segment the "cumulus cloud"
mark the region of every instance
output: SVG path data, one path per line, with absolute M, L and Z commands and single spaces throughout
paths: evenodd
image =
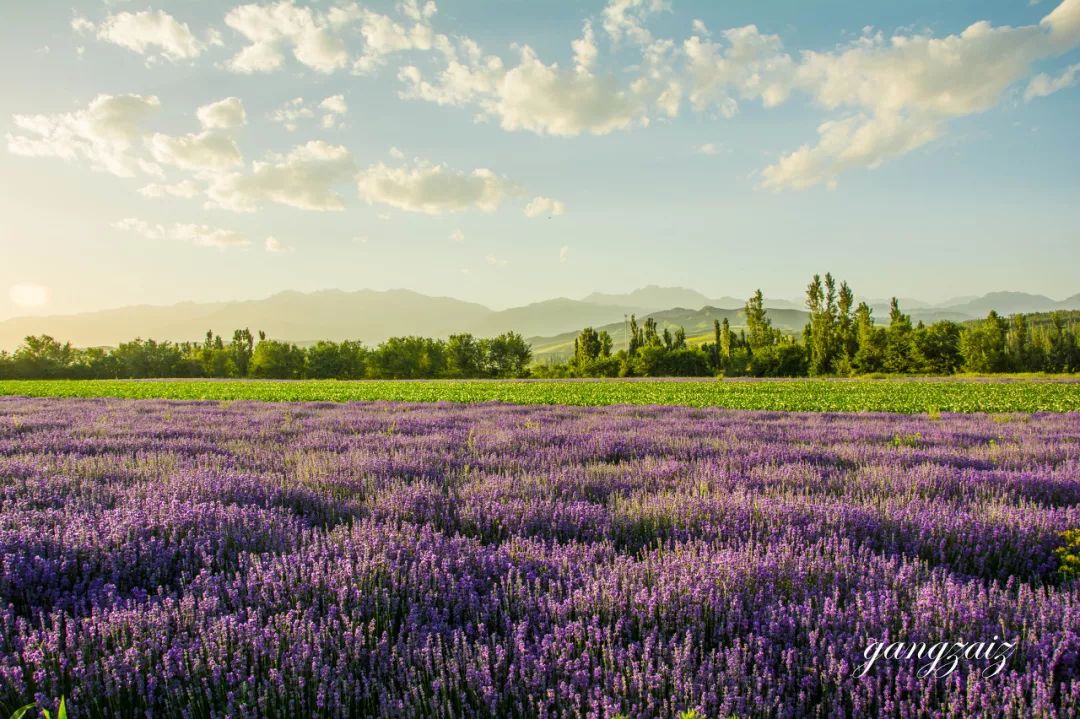
M 342 94 L 337 94 L 326 98 L 319 103 L 318 107 L 323 113 L 321 120 L 322 126 L 327 129 L 332 129 L 341 125 L 342 119 L 348 111 L 347 102 Z
M 208 130 L 200 133 L 177 136 L 154 134 L 148 141 L 152 156 L 161 163 L 192 171 L 217 171 L 226 170 L 242 164 L 243 158 L 235 140 L 224 132 Z
M 772 189 L 804 189 L 823 182 L 834 182 L 837 175 L 854 168 L 876 168 L 884 162 L 921 146 L 939 137 L 943 129 L 941 122 L 928 118 L 915 118 L 887 115 L 874 116 L 859 115 L 838 120 L 828 121 L 818 127 L 818 141 L 816 145 L 805 145 L 783 156 L 777 162 L 763 169 L 763 186 Z
M 689 99 L 692 107 L 699 112 L 713 107 L 726 119 L 738 113 L 738 99 L 760 99 L 767 108 L 778 105 L 790 95 L 795 66 L 791 58 L 782 51 L 782 42 L 778 35 L 763 34 L 753 25 L 730 29 L 723 32 L 719 41 L 713 41 L 704 24 L 699 24 L 697 34 L 683 42 L 682 51 L 686 59 L 689 82 Z
M 310 210 L 342 210 L 345 202 L 335 190 L 336 186 L 352 177 L 356 169 L 351 155 L 346 148 L 317 141 L 313 141 L 297 147 L 284 156 L 275 156 L 264 162 L 255 162 L 249 173 L 225 173 L 214 178 L 207 192 L 213 204 L 236 211 L 252 211 L 269 202 Z
M 298 129 L 302 121 L 314 119 L 319 114 L 320 124 L 324 129 L 333 129 L 341 126 L 342 120 L 349 110 L 343 95 L 339 94 L 325 98 L 316 105 L 309 104 L 302 96 L 291 99 L 275 110 L 269 115 L 272 121 L 282 125 L 291 132 Z
M 115 44 L 152 59 L 163 58 L 173 61 L 186 60 L 198 57 L 207 45 L 198 39 L 187 24 L 177 20 L 167 12 L 159 10 L 146 10 L 137 12 L 123 12 L 111 15 L 99 24 L 95 24 L 85 18 L 77 17 L 72 21 L 72 27 L 79 33 L 94 33 L 98 39 Z
M 562 202 L 543 196 L 536 196 L 528 203 L 524 209 L 525 217 L 533 218 L 545 215 L 549 217 L 563 215 L 565 211 L 565 207 Z
M 15 154 L 34 157 L 57 157 L 67 160 L 84 160 L 96 171 L 108 172 L 121 177 L 132 177 L 140 173 L 161 175 L 159 167 L 135 155 L 133 151 L 144 133 L 143 124 L 147 118 L 158 111 L 160 103 L 156 96 L 131 95 L 102 95 L 97 96 L 87 107 L 73 112 L 50 115 L 14 115 L 13 120 L 20 133 L 6 135 L 8 150 Z
M 197 116 L 203 128 L 208 130 L 223 129 L 232 129 L 246 125 L 246 113 L 242 101 L 234 96 L 202 106 L 197 109 Z
M 283 254 L 291 252 L 293 248 L 286 245 L 274 237 L 270 236 L 265 239 L 264 244 L 265 251 L 272 254 Z
M 652 42 L 652 34 L 643 26 L 650 15 L 670 9 L 669 0 L 610 0 L 602 12 L 604 29 L 614 42 L 618 43 L 624 39 L 639 45 L 644 45 Z
M 406 0 L 397 4 L 399 19 L 362 7 L 357 2 L 341 3 L 321 12 L 305 5 L 298 5 L 291 0 L 282 0 L 272 3 L 243 5 L 230 10 L 224 22 L 247 40 L 248 44 L 228 61 L 227 66 L 233 71 L 246 74 L 276 70 L 282 66 L 289 52 L 301 64 L 325 74 L 348 67 L 356 74 L 368 74 L 384 64 L 390 55 L 402 52 L 436 50 L 449 53 L 452 43 L 448 37 L 433 31 L 431 21 L 437 10 L 435 3 Z M 351 53 L 347 41 L 351 35 L 358 35 L 364 38 L 359 53 Z
M 228 60 L 227 67 L 235 72 L 247 74 L 275 70 L 283 64 L 286 51 L 290 51 L 298 62 L 318 72 L 328 73 L 346 66 L 349 56 L 341 31 L 356 19 L 358 10 L 355 5 L 334 7 L 324 13 L 285 0 L 269 4 L 247 4 L 231 9 L 225 17 L 225 24 L 245 38 L 249 44 Z
M 578 67 L 563 70 L 557 63 L 544 64 L 530 47 L 524 45 L 520 52 L 519 63 L 507 69 L 499 57 L 489 56 L 463 63 L 453 59 L 435 82 L 426 81 L 416 66 L 406 66 L 398 73 L 405 86 L 401 96 L 448 105 L 462 106 L 475 105 L 480 109 L 480 118 L 495 117 L 504 130 L 525 130 L 540 134 L 571 136 L 587 133 L 601 135 L 647 121 L 649 98 L 618 82 L 614 76 L 594 74 L 581 64 L 586 58 L 579 54 Z
M 784 155 L 763 171 L 763 186 L 771 189 L 802 188 L 835 181 L 836 175 L 853 168 L 875 168 L 888 160 L 911 151 L 943 135 L 950 120 L 988 110 L 999 103 L 1007 90 L 1028 75 L 1035 62 L 1055 55 L 1080 41 L 1080 0 L 1066 0 L 1038 25 L 1016 27 L 994 26 L 984 21 L 976 22 L 958 34 L 937 38 L 926 35 L 896 35 L 886 40 L 880 33 L 863 35 L 858 41 L 830 52 L 804 52 L 793 78 L 794 87 L 809 93 L 824 108 L 845 113 L 842 117 L 820 124 L 817 141 Z M 1051 84 L 1036 83 L 1034 94 Z
M 1027 87 L 1024 94 L 1025 102 L 1040 97 L 1045 97 L 1075 85 L 1080 77 L 1080 63 L 1071 65 L 1054 78 L 1046 73 L 1041 73 L 1032 78 Z
M 270 119 L 274 122 L 282 125 L 291 132 L 298 129 L 300 120 L 314 118 L 314 112 L 306 103 L 304 99 L 300 97 L 296 97 L 286 102 L 270 114 Z
M 446 53 L 450 52 L 451 42 L 447 36 L 435 33 L 429 23 L 436 10 L 435 2 L 428 2 L 423 5 L 411 1 L 399 4 L 399 8 L 411 23 L 400 23 L 385 15 L 369 10 L 360 11 L 360 32 L 364 38 L 364 50 L 352 66 L 353 73 L 360 75 L 369 74 L 385 62 L 387 57 L 395 53 L 413 50 L 425 51 L 435 49 Z
M 173 224 L 168 226 L 160 224 L 153 224 L 137 218 L 129 217 L 113 223 L 113 227 L 155 241 L 169 240 L 189 243 L 201 247 L 214 247 L 219 249 L 248 246 L 250 242 L 238 232 L 201 224 Z
M 476 208 L 485 211 L 493 211 L 508 197 L 519 194 L 521 190 L 516 184 L 486 168 L 480 168 L 469 172 L 455 171 L 443 165 L 419 162 L 412 166 L 390 167 L 382 163 L 370 166 L 357 176 L 359 195 L 370 203 L 384 204 L 404 210 L 433 215 Z
M 677 117 L 684 96 L 693 110 L 730 118 L 740 111 L 740 103 L 755 101 L 769 109 L 785 102 L 794 94 L 805 95 L 829 114 L 819 125 L 817 140 L 783 154 L 762 172 L 762 186 L 777 190 L 835 183 L 838 175 L 848 170 L 876 167 L 945 135 L 952 120 L 988 110 L 1000 103 L 1010 88 L 1030 77 L 1034 63 L 1062 54 L 1080 43 L 1080 0 L 1064 0 L 1036 25 L 1011 27 L 976 21 L 960 33 L 939 37 L 905 30 L 890 37 L 868 30 L 861 38 L 825 51 L 787 52 L 780 37 L 750 25 L 711 32 L 703 21 L 695 20 L 691 37 L 680 42 L 655 38 L 646 26 L 650 15 L 669 9 L 663 0 L 609 0 L 599 19 L 610 45 L 628 44 L 640 51 L 641 61 L 622 76 L 597 70 L 603 54 L 591 21 L 584 23 L 581 36 L 571 43 L 572 61 L 567 67 L 543 61 L 528 45 L 518 48 L 519 58 L 511 63 L 485 53 L 469 38 L 457 38 L 453 47 L 442 50 L 446 65 L 433 74 L 411 64 L 400 67 L 401 96 L 451 106 L 475 108 L 478 120 L 494 119 L 505 129 L 561 136 L 600 134 L 647 124 L 656 116 Z M 1080 71 L 1071 68 L 1056 76 L 1040 75 L 1029 81 L 1025 95 L 1028 100 L 1075 84 Z M 707 154 L 717 146 L 701 148 Z

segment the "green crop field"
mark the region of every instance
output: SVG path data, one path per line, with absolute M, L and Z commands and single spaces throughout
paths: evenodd
M 578 405 L 645 404 L 789 411 L 880 411 L 905 413 L 944 412 L 1080 412 L 1080 382 L 1033 380 L 988 380 L 868 379 L 864 380 L 626 380 L 567 381 L 553 380 L 521 381 L 374 381 L 144 380 L 74 380 L 0 381 L 0 395 L 198 400 L 329 401 L 505 402 L 523 404 L 555 404 Z

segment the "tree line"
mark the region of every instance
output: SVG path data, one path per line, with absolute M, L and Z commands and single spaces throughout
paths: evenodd
M 800 336 L 773 327 L 759 289 L 744 304 L 745 325 L 736 332 L 727 319 L 714 321 L 711 341 L 689 343 L 684 328 L 660 328 L 654 318 L 630 318 L 624 346 L 617 349 L 609 332 L 587 327 L 575 338 L 573 356 L 558 364 L 532 364 L 532 349 L 520 334 L 509 332 L 490 339 L 459 333 L 444 340 L 412 336 L 390 338 L 373 348 L 356 341 L 319 342 L 307 348 L 238 329 L 229 342 L 208 331 L 203 342 L 173 342 L 136 339 L 113 348 L 77 348 L 44 335 L 28 337 L 13 354 L 0 352 L 0 378 L 134 378 L 175 377 L 311 379 L 384 379 L 574 377 L 735 376 L 780 377 L 891 374 L 946 375 L 956 373 L 1046 372 L 1059 373 L 1080 372 L 1080 311 L 1001 316 L 992 311 L 982 320 L 961 323 L 945 320 L 926 324 L 912 321 L 893 297 L 887 322 L 878 324 L 868 303 L 857 303 L 850 287 L 829 275 L 814 275 L 805 292 L 809 319 Z
M 445 340 L 411 336 L 391 338 L 372 348 L 355 341 L 321 341 L 305 348 L 292 343 L 269 339 L 260 330 L 255 337 L 248 329 L 238 329 L 228 343 L 209 330 L 201 343 L 135 339 L 113 348 L 77 348 L 44 335 L 27 337 L 14 354 L 0 353 L 0 378 L 21 379 L 63 378 L 82 379 L 178 377 L 183 378 L 363 379 L 507 378 L 526 377 L 532 357 L 531 348 L 520 335 L 510 332 L 491 338 L 477 338 L 469 334 L 454 334 Z
M 783 377 L 888 374 L 946 375 L 961 372 L 980 373 L 1025 372 L 1080 373 L 1080 311 L 1001 316 L 992 310 L 984 320 L 959 323 L 947 320 L 915 324 L 892 298 L 887 323 L 877 323 L 867 302 L 854 303 L 855 295 L 846 282 L 837 283 L 831 274 L 814 275 L 805 292 L 809 319 L 800 336 L 774 329 L 759 289 L 744 305 L 745 327 L 735 333 L 727 319 L 714 321 L 712 341 L 689 346 L 683 328 L 659 330 L 654 319 L 647 317 L 641 326 L 632 315 L 625 346 L 615 351 L 610 333 L 585 327 L 575 340 L 573 355 L 566 362 L 534 368 L 534 375 L 553 377 L 727 376 Z

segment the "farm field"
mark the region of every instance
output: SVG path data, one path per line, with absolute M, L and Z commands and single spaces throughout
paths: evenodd
M 1080 583 L 1063 580 L 1055 553 L 1062 531 L 1080 526 L 1080 413 L 934 415 L 738 412 L 712 408 L 520 406 L 481 404 L 188 402 L 0 397 L 0 710 L 32 701 L 51 707 L 64 695 L 72 717 L 632 717 L 636 719 L 823 716 L 1071 717 L 1080 709 Z M 998 672 L 993 658 L 963 658 L 940 676 L 920 676 L 925 660 L 881 656 L 857 677 L 872 642 L 953 642 L 1014 643 Z M 131 388 L 277 387 L 268 383 L 112 383 Z
M 112 397 L 132 399 L 311 401 L 501 402 L 520 404 L 549 404 L 591 406 L 620 404 L 643 405 L 673 405 L 773 411 L 879 411 L 904 413 L 951 412 L 1001 412 L 1080 411 L 1080 381 L 1036 379 L 911 379 L 871 380 L 534 380 L 524 381 L 430 380 L 408 381 L 257 380 L 0 380 L 0 395 L 72 397 Z

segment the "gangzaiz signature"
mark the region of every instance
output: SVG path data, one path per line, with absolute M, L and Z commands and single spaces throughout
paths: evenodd
M 879 659 L 899 661 L 926 660 L 916 672 L 919 677 L 930 677 L 943 678 L 953 673 L 963 661 L 974 662 L 986 662 L 980 673 L 987 678 L 995 676 L 1003 670 L 1014 651 L 1017 641 L 1002 641 L 996 634 L 990 642 L 978 641 L 973 642 L 959 641 L 933 643 L 897 641 L 889 644 L 879 641 L 871 642 L 864 652 L 865 661 L 857 666 L 854 675 L 858 677 L 865 676 Z

